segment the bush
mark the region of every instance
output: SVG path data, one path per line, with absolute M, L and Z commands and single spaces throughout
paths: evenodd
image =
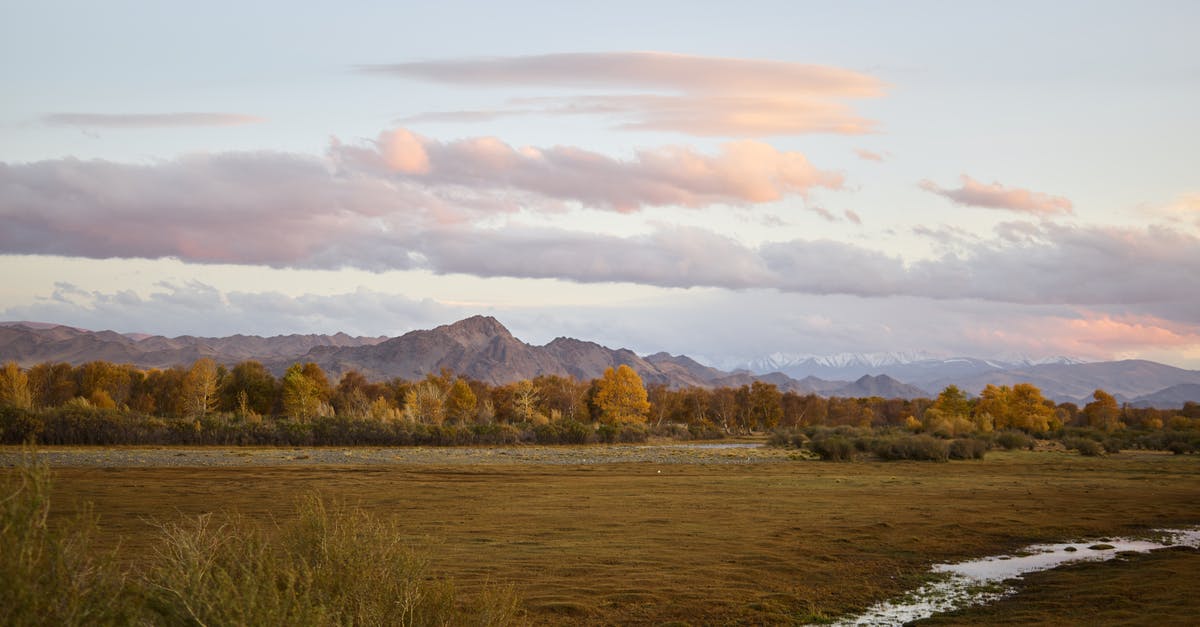
M 27 456 L 0 488 L 0 611 L 5 625 L 117 625 L 136 624 L 140 607 L 139 596 L 128 587 L 112 556 L 94 551 L 91 542 L 96 530 L 94 518 L 86 514 L 59 524 L 49 523 L 50 499 L 49 468 Z
M 948 454 L 950 459 L 957 459 L 961 460 L 974 459 L 983 459 L 986 453 L 990 448 L 988 443 L 979 439 L 968 438 L 954 440 L 950 442 Z
M 1023 432 L 1010 430 L 999 433 L 995 437 L 995 444 L 1001 448 L 1006 450 L 1027 449 L 1033 450 L 1035 444 L 1035 440 Z
M 95 520 L 87 516 L 56 525 L 49 524 L 49 471 L 28 457 L 0 488 L 0 616 L 4 625 L 379 625 L 516 624 L 520 605 L 511 587 L 485 589 L 472 604 L 459 599 L 452 584 L 432 575 L 427 553 L 406 546 L 400 526 L 356 508 L 330 504 L 314 495 L 300 501 L 295 519 L 283 524 L 259 525 L 237 516 L 207 514 L 186 522 L 161 524 L 159 542 L 139 562 L 146 570 L 136 575 L 119 571 L 115 556 L 98 553 L 92 544 Z
M 1088 456 L 1099 456 L 1104 454 L 1105 450 L 1101 443 L 1091 439 L 1076 437 L 1072 437 L 1063 439 L 1063 444 L 1069 449 L 1078 451 L 1081 455 Z
M 1124 446 L 1124 444 L 1119 438 L 1107 438 L 1101 443 L 1106 453 L 1111 454 L 1115 454 L 1120 453 Z
M 902 436 L 885 439 L 875 445 L 873 452 L 883 460 L 947 461 L 949 456 L 949 446 L 945 441 L 926 435 L 916 435 L 912 436 Z
M 824 461 L 849 461 L 853 460 L 857 452 L 854 442 L 849 439 L 839 435 L 832 435 L 811 440 L 808 447 Z

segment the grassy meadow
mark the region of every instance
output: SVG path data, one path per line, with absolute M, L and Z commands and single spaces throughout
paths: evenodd
M 1036 542 L 1135 534 L 1152 528 L 1196 525 L 1200 518 L 1200 458 L 1144 451 L 1094 458 L 1067 452 L 999 451 L 982 460 L 941 463 L 789 461 L 740 465 L 629 463 L 571 465 L 467 463 L 375 466 L 55 468 L 52 520 L 68 520 L 89 507 L 99 519 L 94 550 L 118 550 L 118 561 L 134 566 L 154 553 L 158 523 L 194 519 L 209 512 L 234 512 L 248 520 L 284 522 L 297 517 L 296 501 L 314 493 L 390 522 L 403 543 L 427 556 L 430 577 L 452 583 L 464 602 L 511 584 L 520 600 L 519 621 L 538 624 L 685 623 L 781 624 L 820 621 L 851 612 L 919 585 L 930 564 L 998 553 Z M 1196 579 L 1200 557 L 1191 551 L 1133 560 L 1119 567 L 1185 612 L 1200 613 L 1200 602 L 1180 582 Z M 1069 582 L 1050 600 L 1053 613 L 1092 612 L 1088 596 L 1071 596 Z M 1126 585 L 1104 566 L 1086 566 L 1069 581 L 1112 580 L 1111 587 Z M 1042 578 L 1066 577 L 1057 571 L 1035 575 Z M 1023 603 L 1024 594 L 1002 607 Z

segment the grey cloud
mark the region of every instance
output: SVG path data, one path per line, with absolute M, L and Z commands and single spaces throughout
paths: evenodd
M 470 193 L 463 202 L 446 200 L 447 193 L 357 169 L 339 170 L 319 161 L 272 153 L 206 156 L 138 166 L 68 159 L 20 165 L 0 164 L 0 253 L 61 255 L 98 258 L 133 257 L 309 268 L 357 267 L 372 270 L 419 268 L 435 272 L 525 278 L 555 278 L 580 282 L 628 282 L 667 287 L 763 288 L 797 293 L 916 297 L 949 300 L 967 298 L 990 302 L 1100 306 L 1122 304 L 1178 320 L 1200 320 L 1200 236 L 1162 226 L 1127 228 L 1028 223 L 1004 223 L 992 237 L 965 239 L 953 231 L 927 232 L 947 239 L 945 252 L 935 258 L 911 262 L 858 244 L 817 240 L 773 242 L 754 247 L 703 229 L 665 228 L 639 236 L 621 237 L 555 228 L 536 229 L 497 222 L 484 229 L 473 218 L 493 215 L 494 206 L 473 207 Z
M 104 114 L 98 113 L 58 113 L 43 115 L 41 120 L 44 124 L 57 126 L 121 128 L 134 128 L 232 126 L 261 123 L 266 121 L 263 117 L 234 113 L 204 112 L 171 113 Z

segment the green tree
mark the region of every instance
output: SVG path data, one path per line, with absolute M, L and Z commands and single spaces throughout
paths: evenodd
M 639 375 L 630 366 L 622 364 L 616 369 L 609 367 L 599 380 L 596 395 L 596 403 L 600 411 L 601 420 L 610 424 L 627 422 L 644 423 L 650 408 L 647 396 L 647 392 Z

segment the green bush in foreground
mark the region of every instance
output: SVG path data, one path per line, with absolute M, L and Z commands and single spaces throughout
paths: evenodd
M 89 518 L 49 525 L 49 473 L 44 464 L 28 462 L 16 469 L 0 494 L 0 625 L 446 625 L 450 624 L 505 625 L 517 622 L 518 601 L 511 587 L 485 589 L 472 604 L 461 600 L 450 582 L 432 577 L 427 553 L 410 548 L 402 540 L 402 529 L 393 521 L 373 516 L 360 509 L 330 504 L 315 495 L 299 501 L 296 516 L 287 522 L 263 525 L 232 515 L 207 515 L 181 522 L 161 524 L 159 541 L 139 572 L 121 572 L 112 555 L 97 555 L 91 541 L 95 528 Z

